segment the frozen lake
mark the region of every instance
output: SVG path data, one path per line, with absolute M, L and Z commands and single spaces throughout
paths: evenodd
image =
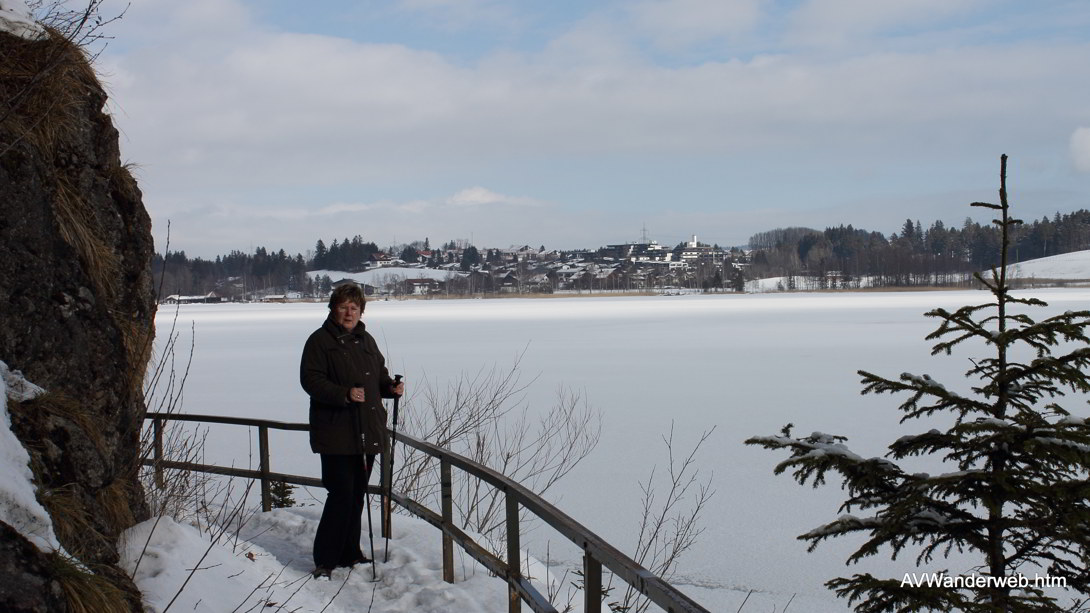
M 629 554 L 639 521 L 640 483 L 654 466 L 665 467 L 666 457 L 662 437 L 674 424 L 676 448 L 687 450 L 706 429 L 717 428 L 697 459 L 717 492 L 705 516 L 706 531 L 681 564 L 677 585 L 711 610 L 735 610 L 749 590 L 757 590 L 744 610 L 781 610 L 796 593 L 790 610 L 843 611 L 848 607 L 830 596 L 821 584 L 831 577 L 865 571 L 895 576 L 940 569 L 967 570 L 956 563 L 918 569 L 912 556 L 845 568 L 851 542 L 828 543 L 809 554 L 795 536 L 836 517 L 841 495 L 838 483 L 813 491 L 771 471 L 782 455 L 742 445 L 749 436 L 775 433 L 789 421 L 801 435 L 815 430 L 848 436 L 851 449 L 864 457 L 882 455 L 895 437 L 933 427 L 920 424 L 899 425 L 898 396 L 860 396 L 858 368 L 893 378 L 903 372 L 926 373 L 952 388 L 960 388 L 971 357 L 985 355 L 982 346 L 968 346 L 951 356 L 932 357 L 925 337 L 938 323 L 922 316 L 930 308 L 986 302 L 991 295 L 977 291 L 951 291 L 432 301 L 376 301 L 368 304 L 363 320 L 384 350 L 391 372 L 404 373 L 410 393 L 424 379 L 439 383 L 495 366 L 503 370 L 520 354 L 524 382 L 536 378 L 526 397 L 533 406 L 551 405 L 560 384 L 574 389 L 603 414 L 601 442 L 589 458 L 546 496 L 564 511 Z M 306 422 L 308 400 L 298 384 L 298 359 L 304 341 L 327 315 L 325 304 L 182 305 L 177 312 L 182 347 L 188 349 L 190 325 L 195 330 L 194 353 L 182 411 Z M 273 471 L 318 475 L 318 463 L 302 434 L 273 435 Z M 208 435 L 207 460 L 222 464 L 255 465 L 254 443 L 238 433 L 216 429 Z M 1090 289 L 1033 290 L 1051 306 L 1033 311 L 1034 318 L 1090 305 Z M 156 322 L 162 337 L 176 312 L 164 305 Z M 1068 399 L 1061 404 L 1076 414 L 1087 415 L 1086 399 Z M 552 557 L 573 564 L 577 559 L 554 546 Z M 315 503 L 314 497 L 296 495 L 301 502 Z

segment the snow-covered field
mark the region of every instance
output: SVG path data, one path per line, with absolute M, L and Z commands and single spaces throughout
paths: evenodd
M 1079 251 L 1036 259 L 1013 265 L 1009 267 L 1017 278 L 1024 279 L 1040 279 L 1078 281 L 1090 281 L 1090 251 Z
M 704 519 L 708 528 L 683 562 L 674 584 L 711 611 L 735 611 L 752 589 L 744 611 L 814 611 L 845 611 L 849 607 L 826 592 L 821 584 L 830 577 L 864 571 L 894 577 L 949 568 L 951 572 L 968 572 L 972 563 L 963 559 L 919 568 L 911 555 L 844 567 L 853 542 L 828 543 L 808 555 L 796 536 L 835 517 L 842 495 L 836 483 L 813 491 L 771 473 L 779 455 L 741 444 L 748 436 L 774 433 L 790 421 L 800 434 L 817 430 L 850 436 L 849 446 L 862 456 L 878 456 L 899 435 L 932 427 L 932 423 L 898 425 L 897 397 L 859 395 L 858 368 L 893 377 L 905 371 L 930 375 L 952 388 L 967 388 L 962 374 L 982 348 L 969 346 L 952 356 L 932 357 L 924 337 L 937 323 L 921 316 L 928 309 L 988 301 L 981 291 L 875 292 L 558 299 L 371 302 L 364 317 L 395 371 L 405 375 L 409 389 L 497 365 L 503 368 L 521 353 L 524 379 L 536 378 L 526 398 L 535 407 L 551 403 L 558 385 L 573 387 L 603 413 L 603 431 L 599 447 L 547 497 L 576 519 L 624 551 L 632 552 L 639 517 L 640 481 L 667 462 L 662 437 L 673 425 L 677 447 L 686 448 L 713 426 L 717 429 L 697 459 L 717 491 Z M 195 331 L 193 364 L 185 390 L 183 411 L 306 421 L 306 399 L 296 380 L 302 342 L 327 314 L 323 304 L 183 305 L 177 313 L 183 347 L 188 347 L 190 326 Z M 282 584 L 271 601 L 293 598 L 285 610 L 319 611 L 347 575 L 342 571 L 329 585 L 303 581 L 310 569 L 309 548 L 323 492 L 296 492 L 301 507 L 259 517 L 247 533 L 260 535 L 204 561 L 194 579 L 202 588 L 185 592 L 175 610 L 231 610 L 270 574 Z M 503 606 L 503 584 L 480 572 L 447 594 L 439 580 L 438 536 L 429 525 L 398 516 L 389 564 L 379 564 L 380 583 L 370 583 L 370 568 L 356 570 L 328 611 L 367 609 L 390 612 L 495 610 Z M 166 524 L 137 576 L 150 601 L 165 605 L 205 549 L 191 527 Z M 239 428 L 215 425 L 208 435 L 207 460 L 223 464 L 254 465 L 254 441 Z M 318 475 L 318 464 L 302 433 L 272 434 L 273 471 Z M 577 551 L 543 528 L 525 542 L 540 560 L 547 545 L 556 577 L 579 563 Z M 1090 305 L 1090 289 L 1040 289 L 1031 294 L 1050 302 L 1036 317 Z M 1062 402 L 1074 414 L 1088 416 L 1086 397 Z M 156 323 L 163 337 L 175 311 L 163 308 Z M 921 461 L 921 470 L 934 470 L 933 462 Z M 144 542 L 136 530 L 131 542 Z
M 573 387 L 604 413 L 602 441 L 591 457 L 548 496 L 566 512 L 623 550 L 631 551 L 638 520 L 639 482 L 667 460 L 661 437 L 673 425 L 680 446 L 691 445 L 706 429 L 717 428 L 698 460 L 717 492 L 706 516 L 707 530 L 682 565 L 676 584 L 711 610 L 735 610 L 749 590 L 757 590 L 746 605 L 754 610 L 781 609 L 794 596 L 792 610 L 841 611 L 847 607 L 827 594 L 821 584 L 830 577 L 863 569 L 894 576 L 921 571 L 910 557 L 845 569 L 851 543 L 830 543 L 810 555 L 794 537 L 836 516 L 841 493 L 835 485 L 814 491 L 772 474 L 777 455 L 741 444 L 750 435 L 775 433 L 789 421 L 802 433 L 817 430 L 849 436 L 852 449 L 864 456 L 882 455 L 888 442 L 923 425 L 898 426 L 897 398 L 859 396 L 857 368 L 895 377 L 902 372 L 927 373 L 955 388 L 969 364 L 968 353 L 932 358 L 923 337 L 936 325 L 921 314 L 936 306 L 953 307 L 988 299 L 984 292 L 840 293 L 516 300 L 378 301 L 369 304 L 364 318 L 386 353 L 393 371 L 405 374 L 410 390 L 424 380 L 440 382 L 493 365 L 506 366 L 520 353 L 526 378 L 537 377 L 526 399 L 536 407 L 551 403 L 558 384 Z M 286 421 L 305 421 L 306 397 L 297 385 L 298 354 L 306 336 L 319 325 L 327 310 L 320 304 L 194 305 L 180 308 L 182 328 L 196 327 L 195 354 L 185 396 L 185 412 L 254 416 Z M 273 470 L 316 475 L 319 467 L 301 434 L 273 436 Z M 209 460 L 252 466 L 252 440 L 220 428 L 209 435 Z M 1055 312 L 1090 305 L 1090 290 L 1035 290 Z M 552 560 L 577 565 L 576 553 L 561 548 L 562 537 L 537 533 L 529 542 L 538 556 L 548 542 Z M 295 499 L 317 505 L 321 492 Z M 1084 398 L 1068 406 L 1085 415 Z M 160 315 L 160 327 L 173 315 L 165 309 Z

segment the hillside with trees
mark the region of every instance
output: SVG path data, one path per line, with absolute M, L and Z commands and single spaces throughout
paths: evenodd
M 849 286 L 863 277 L 868 277 L 868 286 L 882 287 L 945 286 L 971 283 L 971 273 L 994 267 L 999 260 L 1001 236 L 995 227 L 966 219 L 961 228 L 948 227 L 939 220 L 926 229 L 919 221 L 905 220 L 900 230 L 887 238 L 880 233 L 857 229 L 849 225 L 819 231 L 807 228 L 789 228 L 760 233 L 750 238 L 751 262 L 747 272 L 751 278 L 802 276 L 825 281 L 829 286 Z M 1090 249 L 1090 211 L 1081 210 L 1068 214 L 1059 214 L 1020 226 L 1011 240 L 1011 260 L 1016 262 Z

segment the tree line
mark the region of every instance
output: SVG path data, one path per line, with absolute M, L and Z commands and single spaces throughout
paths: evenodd
M 173 295 L 203 295 L 214 291 L 221 295 L 244 295 L 249 293 L 272 290 L 305 292 L 314 287 L 306 274 L 311 264 L 300 254 L 290 256 L 282 249 L 273 254 L 263 247 L 258 247 L 252 255 L 235 250 L 224 256 L 217 256 L 213 261 L 200 258 L 189 258 L 184 251 L 168 251 L 165 256 L 157 253 L 153 259 L 153 272 L 161 297 Z
M 948 227 L 940 220 L 925 229 L 918 220 L 906 219 L 900 230 L 887 238 L 883 234 L 842 225 L 820 231 L 808 228 L 782 228 L 754 235 L 750 240 L 751 253 L 748 274 L 751 278 L 800 276 L 827 280 L 831 283 L 849 284 L 866 275 L 877 286 L 949 285 L 968 280 L 972 272 L 988 269 L 998 264 L 1002 237 L 993 225 L 982 225 L 967 218 L 961 227 Z M 1018 225 L 1011 239 L 1010 253 L 1012 263 L 1081 250 L 1090 249 L 1090 211 L 1080 210 Z
M 327 247 L 321 239 L 317 241 L 312 259 L 309 263 L 314 270 L 336 270 L 350 272 L 360 272 L 364 270 L 374 255 L 382 252 L 375 242 L 365 242 L 359 234 L 350 240 L 346 238 L 340 242 L 336 239 Z

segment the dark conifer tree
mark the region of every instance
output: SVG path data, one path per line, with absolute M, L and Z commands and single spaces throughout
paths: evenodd
M 293 496 L 294 490 L 294 486 L 284 481 L 272 481 L 270 488 L 271 507 L 275 509 L 278 508 L 290 508 L 297 504 Z
M 746 443 L 792 452 L 774 471 L 790 471 L 800 484 L 823 484 L 829 472 L 840 475 L 848 495 L 839 518 L 798 537 L 814 548 L 823 540 L 857 533 L 867 538 L 848 562 L 889 551 L 894 557 L 906 549 L 916 552 L 918 565 L 927 565 L 958 551 L 978 561 L 979 576 L 924 586 L 902 577 L 880 579 L 866 572 L 829 581 L 826 585 L 851 601 L 859 612 L 956 611 L 982 612 L 1086 610 L 1090 553 L 1090 433 L 1084 405 L 1077 416 L 1057 403 L 1068 392 L 1090 392 L 1090 338 L 1090 311 L 1069 311 L 1037 322 L 1027 313 L 1046 304 L 1038 299 L 1012 295 L 1006 273 L 1011 228 L 1022 222 L 1009 216 L 1006 189 L 1006 155 L 1001 159 L 1000 204 L 973 203 L 998 212 L 995 224 L 1001 237 L 1000 264 L 988 276 L 976 275 L 993 296 L 988 302 L 955 310 L 934 309 L 925 315 L 939 319 L 939 327 L 926 338 L 936 341 L 931 354 L 949 353 L 973 342 L 986 348 L 986 357 L 972 358 L 966 377 L 974 382 L 971 395 L 962 395 L 927 375 L 902 374 L 896 381 L 861 370 L 863 393 L 907 393 L 910 397 L 900 405 L 903 423 L 934 418 L 953 425 L 903 437 L 890 444 L 888 457 L 865 459 L 847 450 L 844 437 L 817 433 L 803 438 L 792 437 L 789 424 L 779 436 L 753 437 Z M 939 456 L 951 470 L 937 475 L 909 472 L 896 462 L 918 456 Z M 1038 575 L 1067 580 L 1067 590 L 1061 593 L 1009 582 Z
M 463 271 L 467 271 L 474 266 L 478 266 L 482 263 L 482 259 L 477 248 L 471 245 L 466 248 L 463 252 L 462 258 L 460 263 L 460 267 Z

